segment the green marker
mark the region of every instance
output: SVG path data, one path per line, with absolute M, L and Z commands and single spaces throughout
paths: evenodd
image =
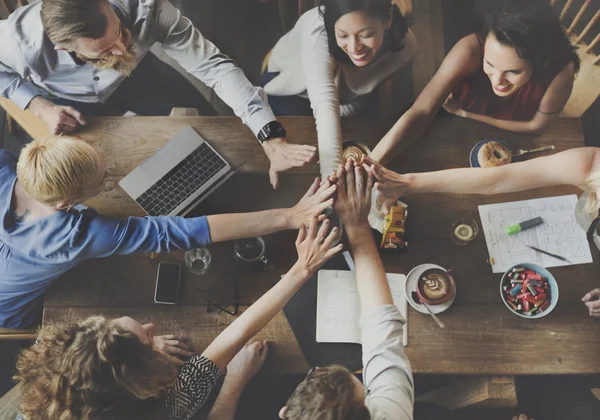
M 505 228 L 506 235 L 512 235 L 520 232 L 529 228 L 537 226 L 543 223 L 543 219 L 541 217 L 537 217 Z

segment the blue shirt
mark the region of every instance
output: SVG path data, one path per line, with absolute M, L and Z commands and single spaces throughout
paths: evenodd
M 185 219 L 181 217 L 132 217 L 120 219 L 100 216 L 94 209 L 60 211 L 47 217 L 17 222 L 11 208 L 13 193 L 16 182 L 16 158 L 0 148 L 0 237 L 0 327 L 11 328 L 23 328 L 34 324 L 39 316 L 43 303 L 43 293 L 58 277 L 77 265 L 91 258 L 105 257 L 115 254 L 123 255 L 138 252 L 169 252 L 179 249 L 187 250 L 210 243 L 210 231 L 206 217 Z

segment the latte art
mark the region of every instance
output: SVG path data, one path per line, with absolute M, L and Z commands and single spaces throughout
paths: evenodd
M 449 287 L 448 280 L 443 276 L 436 273 L 432 273 L 425 277 L 422 278 L 422 290 L 425 295 L 428 299 L 434 300 L 442 298 L 446 296 L 449 292 Z
M 365 154 L 363 150 L 360 147 L 356 146 L 350 146 L 343 150 L 343 156 L 342 154 L 343 161 L 348 161 L 346 160 L 350 159 L 356 162 L 362 162 L 362 160 Z

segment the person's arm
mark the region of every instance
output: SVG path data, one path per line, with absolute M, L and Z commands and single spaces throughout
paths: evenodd
M 248 213 L 215 215 L 187 219 L 182 217 L 168 217 L 164 216 L 140 218 L 132 217 L 121 219 L 98 217 L 92 217 L 85 229 L 78 225 L 77 230 L 85 230 L 85 233 L 76 233 L 82 237 L 76 243 L 80 246 L 72 248 L 71 255 L 86 258 L 105 257 L 114 254 L 122 255 L 137 252 L 154 252 L 167 253 L 177 250 L 186 250 L 205 245 L 209 243 L 263 235 L 281 230 L 298 228 L 301 224 L 317 216 L 333 203 L 332 195 L 337 187 L 327 182 L 321 183 L 317 177 L 303 198 L 293 207 L 285 209 L 277 209 Z M 88 216 L 82 216 L 83 220 Z
M 448 54 L 437 72 L 418 97 L 413 105 L 393 126 L 377 145 L 370 155 L 375 160 L 386 164 L 393 156 L 406 148 L 421 136 L 458 82 L 463 78 L 473 73 L 481 64 L 481 50 L 476 35 L 470 35 L 459 41 Z
M 203 37 L 188 18 L 184 17 L 168 0 L 157 0 L 155 13 L 159 40 L 164 51 L 181 65 L 185 69 L 215 91 L 218 95 L 250 129 L 255 136 L 270 122 L 277 120 L 267 102 L 267 97 L 262 88 L 253 86 L 233 60 L 221 53 L 215 45 Z M 284 138 L 272 138 L 263 143 L 264 150 L 271 162 L 270 179 L 274 189 L 278 188 L 278 173 L 294 167 L 304 166 L 313 159 L 317 149 L 313 146 L 287 143 Z
M 298 261 L 282 279 L 249 308 L 229 326 L 207 347 L 202 356 L 212 361 L 223 371 L 241 348 L 267 324 L 271 321 L 289 300 L 320 266 L 342 249 L 342 244 L 331 247 L 337 236 L 337 228 L 332 229 L 331 233 L 326 238 L 326 233 L 330 223 L 329 220 L 325 220 L 317 233 L 317 218 L 314 218 L 307 230 L 302 224 L 296 242 L 296 247 L 298 251 Z
M 493 194 L 513 192 L 558 185 L 575 185 L 584 188 L 591 173 L 600 166 L 600 149 L 595 147 L 582 147 L 568 150 L 551 155 L 493 168 L 462 168 L 420 173 L 399 174 L 380 165 L 369 157 L 365 158 L 365 164 L 374 174 L 377 181 L 375 188 L 393 202 L 403 195 L 423 193 L 487 194 Z M 384 211 L 388 208 L 384 206 Z
M 306 81 L 308 95 L 316 123 L 321 174 L 324 179 L 334 173 L 342 161 L 342 134 L 340 120 L 340 109 L 338 89 L 335 83 L 336 60 L 330 55 L 326 32 L 324 30 L 317 32 L 308 32 L 310 28 L 306 28 L 306 32 L 301 33 L 300 45 L 302 66 Z
M 401 419 L 412 419 L 414 399 L 414 387 L 410 365 L 403 346 L 403 328 L 405 320 L 394 304 L 383 265 L 373 238 L 367 218 L 371 204 L 371 194 L 373 183 L 372 173 L 365 179 L 363 168 L 347 164 L 344 173 L 338 171 L 338 197 L 335 208 L 346 229 L 356 267 L 355 271 L 362 312 L 360 322 L 363 357 L 363 380 L 366 387 L 370 392 L 366 402 L 367 407 L 388 418 Z
M 569 63 L 554 79 L 546 91 L 540 103 L 539 109 L 531 120 L 527 121 L 515 121 L 498 119 L 488 116 L 465 111 L 450 103 L 443 105 L 447 111 L 459 116 L 482 122 L 504 130 L 522 133 L 531 133 L 535 134 L 544 131 L 559 115 L 562 110 L 565 106 L 572 92 L 575 72 L 573 63 Z

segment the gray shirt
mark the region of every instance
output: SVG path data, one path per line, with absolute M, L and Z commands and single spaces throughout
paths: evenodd
M 360 323 L 363 358 L 363 382 L 369 393 L 365 402 L 373 420 L 413 420 L 414 392 L 414 385 L 409 361 L 404 351 L 403 340 L 403 329 L 405 320 L 394 305 L 384 305 L 364 311 L 361 316 Z
M 189 72 L 216 91 L 219 96 L 252 131 L 255 135 L 268 123 L 276 119 L 266 100 L 266 96 L 262 89 L 252 85 L 231 59 L 224 55 L 194 27 L 190 20 L 182 15 L 168 0 L 112 0 L 113 8 L 126 27 L 132 31 L 138 62 L 145 56 L 154 43 L 160 43 L 164 51 Z M 55 51 L 55 46 L 45 33 L 40 16 L 41 0 L 18 9 L 6 20 L 0 21 L 0 94 L 16 103 L 20 108 L 25 109 L 33 98 L 40 94 L 39 87 L 58 97 L 80 102 L 93 103 L 104 102 L 111 96 L 126 77 L 113 70 L 100 70 L 89 64 L 78 64 L 67 51 Z

